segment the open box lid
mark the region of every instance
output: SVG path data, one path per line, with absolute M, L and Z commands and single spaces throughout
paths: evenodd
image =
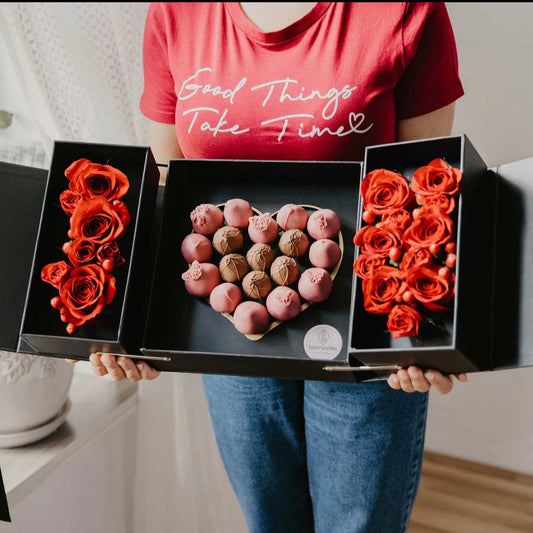
M 0 350 L 11 351 L 32 351 L 19 345 L 19 335 L 25 300 L 39 224 L 48 171 L 44 169 L 29 167 L 8 163 L 0 162 L 0 208 L 2 216 L 0 227 L 0 255 L 1 259 L 0 274 L 1 301 L 0 308 Z
M 533 157 L 488 169 L 498 175 L 498 204 L 496 241 L 495 245 L 494 300 L 494 317 L 492 326 L 493 338 L 493 369 L 498 370 L 533 366 L 533 182 Z M 483 267 L 482 257 L 479 268 Z

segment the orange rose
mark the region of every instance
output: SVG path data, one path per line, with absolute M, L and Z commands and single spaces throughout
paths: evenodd
M 369 172 L 361 182 L 360 192 L 363 199 L 363 203 L 365 210 L 378 215 L 386 215 L 405 207 L 413 200 L 414 194 L 410 187 L 409 182 L 405 177 L 400 174 L 384 169 L 379 169 Z
M 62 278 L 59 289 L 59 296 L 64 307 L 61 310 L 63 320 L 77 327 L 100 314 L 104 306 L 112 302 L 116 293 L 115 278 L 98 265 L 92 264 L 83 266 L 72 268 L 68 274 Z
M 386 224 L 390 224 L 396 226 L 401 232 L 405 232 L 405 231 L 411 224 L 413 220 L 410 212 L 404 209 L 400 209 L 389 214 L 383 216 L 382 223 Z
M 58 289 L 61 281 L 71 270 L 71 266 L 64 261 L 61 261 L 48 264 L 42 269 L 41 274 L 41 280 L 47 283 Z
M 70 190 L 66 190 L 61 193 L 59 198 L 60 200 L 61 206 L 64 212 L 70 217 L 79 203 L 83 199 L 80 195 Z
M 432 161 L 426 166 L 421 167 L 415 171 L 412 180 L 411 185 L 414 192 L 421 195 L 431 195 L 440 194 L 453 195 L 459 191 L 459 185 L 462 179 L 462 173 L 459 169 L 452 168 L 443 160 L 439 158 Z
M 386 257 L 373 256 L 365 252 L 360 253 L 353 266 L 355 274 L 362 279 L 370 277 L 373 269 L 386 264 Z
M 111 260 L 113 263 L 113 268 L 117 267 L 123 264 L 125 261 L 121 254 L 117 244 L 115 241 L 111 241 L 100 246 L 97 251 L 97 259 L 99 263 L 103 263 L 106 260 Z
M 367 311 L 373 313 L 389 313 L 393 307 L 395 298 L 405 290 L 404 273 L 396 268 L 385 266 L 381 266 L 374 269 L 369 277 L 362 280 L 362 288 L 364 299 L 364 306 Z
M 432 207 L 432 206 L 437 208 L 446 214 L 449 214 L 453 212 L 455 208 L 455 199 L 451 196 L 444 194 L 433 194 L 435 195 L 419 196 L 421 201 L 422 205 L 426 207 Z
M 96 255 L 96 249 L 93 241 L 85 238 L 82 238 L 73 240 L 68 247 L 67 254 L 70 261 L 73 266 L 79 266 L 90 262 L 94 260 Z
M 425 248 L 410 248 L 404 255 L 401 261 L 400 265 L 400 269 L 405 272 L 413 268 L 428 267 L 434 265 L 434 260 L 433 256 L 429 250 Z
M 441 212 L 438 208 L 432 207 L 424 208 L 420 208 L 420 212 L 411 225 L 406 231 L 404 235 L 405 242 L 415 249 L 420 247 L 429 248 L 432 244 L 439 245 L 446 243 L 452 238 L 453 226 L 453 222 L 449 216 Z
M 396 305 L 393 308 L 388 317 L 387 326 L 388 330 L 392 333 L 392 337 L 395 338 L 410 336 L 417 336 L 422 317 L 418 311 L 408 305 Z
M 354 237 L 354 244 L 367 252 L 372 256 L 386 257 L 392 248 L 397 248 L 402 249 L 403 245 L 403 240 L 402 235 L 398 228 L 390 224 L 380 224 L 379 226 L 367 225 L 360 229 Z
M 406 282 L 408 290 L 410 290 L 416 300 L 423 304 L 425 308 L 431 311 L 441 311 L 449 309 L 449 303 L 454 294 L 455 288 L 455 274 L 452 273 L 447 279 L 440 276 L 437 268 L 415 268 L 410 270 L 406 274 Z
M 83 238 L 91 240 L 96 243 L 101 244 L 115 240 L 120 237 L 128 225 L 130 220 L 130 215 L 125 205 L 121 202 L 116 200 L 111 203 L 103 197 L 95 196 L 80 203 L 76 208 L 70 220 L 70 225 L 69 236 L 73 239 Z
M 94 196 L 101 196 L 111 201 L 119 199 L 125 195 L 129 188 L 129 182 L 127 176 L 117 169 L 109 165 L 105 165 L 94 163 L 87 159 L 79 159 L 71 164 L 65 171 L 65 175 L 70 181 L 69 189 L 80 195 L 84 200 Z

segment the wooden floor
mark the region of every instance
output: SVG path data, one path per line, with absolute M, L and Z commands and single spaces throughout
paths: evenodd
M 408 533 L 533 533 L 533 477 L 479 464 L 426 452 L 424 458 L 421 480 L 410 523 Z

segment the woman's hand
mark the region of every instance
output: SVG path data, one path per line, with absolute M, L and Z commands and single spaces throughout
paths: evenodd
M 109 354 L 100 354 L 92 353 L 89 358 L 91 365 L 91 369 L 96 376 L 103 376 L 107 374 L 116 381 L 124 379 L 128 379 L 134 382 L 140 381 L 142 379 L 152 380 L 159 376 L 161 372 L 153 368 L 144 361 L 135 361 L 130 358 L 121 356 L 117 357 Z M 76 360 L 67 359 L 68 362 L 74 363 L 79 362 Z
M 429 370 L 423 371 L 419 368 L 411 365 L 407 370 L 402 369 L 397 372 L 390 375 L 387 380 L 390 387 L 397 390 L 402 390 L 406 392 L 427 392 L 432 387 L 441 394 L 448 394 L 453 388 L 454 383 L 452 377 L 455 377 L 458 381 L 465 382 L 469 380 L 466 373 L 446 376 L 435 370 Z

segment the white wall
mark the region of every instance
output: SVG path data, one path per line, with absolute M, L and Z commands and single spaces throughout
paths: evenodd
M 466 133 L 489 167 L 502 163 L 528 158 L 533 156 L 533 47 L 533 33 L 530 26 L 533 16 L 533 3 L 491 2 L 448 2 L 447 5 L 457 42 L 460 72 L 466 95 L 458 101 L 456 109 L 455 133 Z
M 533 32 L 530 27 L 533 16 L 533 3 L 460 3 L 447 3 L 457 42 L 460 72 L 466 95 L 457 102 L 454 133 L 467 135 L 490 168 L 499 164 L 533 157 Z M 526 473 L 533 474 L 533 368 L 522 369 L 471 374 L 469 384 L 457 383 L 453 392 L 447 396 L 431 395 L 426 449 Z

